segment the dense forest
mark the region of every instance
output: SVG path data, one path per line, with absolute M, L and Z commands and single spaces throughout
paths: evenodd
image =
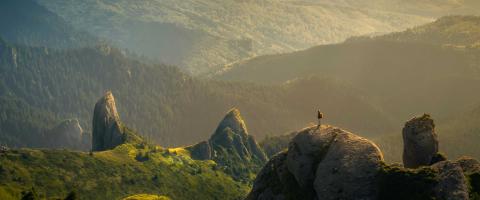
M 2 100 L 9 103 L 2 104 L 2 123 L 10 125 L 2 127 L 1 137 L 9 146 L 44 146 L 42 141 L 49 140 L 48 131 L 65 119 L 78 119 L 85 132 L 90 131 L 92 106 L 98 96 L 109 90 L 115 94 L 121 105 L 119 109 L 126 124 L 142 133 L 149 139 L 167 146 L 172 146 L 192 144 L 206 138 L 212 133 L 217 122 L 226 111 L 233 107 L 237 107 L 243 111 L 246 120 L 250 125 L 251 133 L 260 138 L 266 135 L 280 134 L 303 126 L 313 120 L 316 108 L 324 108 L 332 118 L 329 122 L 353 129 L 369 135 L 376 135 L 389 128 L 390 124 L 387 117 L 378 109 L 370 104 L 354 90 L 333 81 L 313 77 L 281 86 L 262 86 L 253 84 L 204 80 L 188 76 L 172 66 L 160 65 L 148 65 L 126 57 L 121 51 L 106 45 L 72 50 L 59 50 L 13 45 L 2 42 L 0 47 L 1 57 L 0 83 Z M 381 123 L 365 123 L 372 118 Z M 360 115 L 370 117 L 361 119 Z
M 205 139 L 213 132 L 217 121 L 229 109 L 236 107 L 242 111 L 251 131 L 260 140 L 266 136 L 280 135 L 302 127 L 315 120 L 315 110 L 320 109 L 327 115 L 325 122 L 346 128 L 362 135 L 383 140 L 397 134 L 391 142 L 398 142 L 398 129 L 404 121 L 417 114 L 427 112 L 440 121 L 440 129 L 445 129 L 445 135 L 452 135 L 460 124 L 457 116 L 466 116 L 480 103 L 480 97 L 476 92 L 479 88 L 478 32 L 479 22 L 478 17 L 466 16 L 444 17 L 432 23 L 402 32 L 372 37 L 354 37 L 341 44 L 324 45 L 293 53 L 262 56 L 236 64 L 214 77 L 223 80 L 213 80 L 190 76 L 176 67 L 163 64 L 154 64 L 129 52 L 103 43 L 86 33 L 78 31 L 55 14 L 32 1 L 6 1 L 1 24 L 8 28 L 2 29 L 0 48 L 0 102 L 1 143 L 13 147 L 46 147 L 88 149 L 92 106 L 98 96 L 110 89 L 117 97 L 123 120 L 150 140 L 166 146 L 190 145 Z M 80 145 L 74 145 L 58 132 L 64 123 L 76 119 L 84 132 Z M 467 136 L 475 136 L 476 123 L 468 123 L 463 130 Z M 21 19 L 20 23 L 11 23 L 10 17 Z
M 16 0 L 2 0 L 0 8 L 0 28 L 0 34 L 4 40 L 13 43 L 40 47 L 63 48 L 72 48 L 90 46 L 98 42 L 98 39 L 86 32 L 78 30 L 69 24 L 65 22 L 65 20 L 32 1 L 30 0 L 24 0 L 20 1 Z

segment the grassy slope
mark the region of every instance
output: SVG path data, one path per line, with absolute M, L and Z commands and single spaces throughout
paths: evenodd
M 194 161 L 186 154 L 167 150 L 157 147 L 141 145 L 124 144 L 110 151 L 96 152 L 91 155 L 85 152 L 74 152 L 63 150 L 38 150 L 26 149 L 12 150 L 6 153 L 0 154 L 0 195 L 1 199 L 18 199 L 21 192 L 34 187 L 40 196 L 49 198 L 64 197 L 71 191 L 76 191 L 81 199 L 118 199 L 134 194 L 143 193 L 164 195 L 174 199 L 241 199 L 249 189 L 246 185 L 234 181 L 221 171 L 217 171 L 215 165 L 212 161 Z

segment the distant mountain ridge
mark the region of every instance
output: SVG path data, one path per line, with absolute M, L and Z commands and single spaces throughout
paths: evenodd
M 469 43 L 475 44 L 479 38 L 476 30 L 480 27 L 479 21 L 480 17 L 444 17 L 433 23 L 403 32 L 388 34 L 384 36 L 355 38 L 340 44 L 319 46 L 302 51 L 286 54 L 260 56 L 233 66 L 228 70 L 221 73 L 216 77 L 223 80 L 250 81 L 258 83 L 278 84 L 295 79 L 315 75 L 338 79 L 364 92 L 364 95 L 381 101 L 376 103 L 387 112 L 394 115 L 398 119 L 405 118 L 417 113 L 426 112 L 442 116 L 463 111 L 472 105 L 480 101 L 480 96 L 474 91 L 478 90 L 480 71 L 478 56 L 479 49 L 466 46 L 460 47 Z M 430 96 L 435 96 L 434 104 L 430 100 Z M 464 31 L 470 27 L 471 32 Z M 440 27 L 450 27 L 445 30 Z M 400 110 L 395 108 L 405 108 Z
M 408 42 L 423 43 L 448 47 L 459 48 L 480 48 L 480 17 L 474 16 L 449 16 L 447 17 L 443 17 L 432 23 L 412 28 L 409 29 L 403 32 L 394 33 L 372 38 L 366 37 L 354 37 L 348 40 L 352 41 L 373 39 L 380 40 L 384 40 L 404 42 Z
M 109 1 L 89 0 L 85 1 L 63 0 L 36 0 L 42 5 L 62 17 L 77 28 L 87 31 L 96 36 L 110 40 L 115 45 L 121 48 L 127 48 L 139 54 L 154 58 L 169 64 L 176 65 L 195 74 L 209 73 L 229 64 L 255 56 L 267 54 L 288 52 L 302 49 L 321 44 L 340 42 L 348 37 L 379 32 L 389 32 L 401 30 L 431 21 L 430 17 L 369 9 L 362 6 L 344 7 L 346 6 L 309 3 L 305 1 L 284 1 L 272 0 L 246 1 L 228 0 L 222 1 L 206 0 L 190 0 L 178 1 L 174 0 L 134 1 Z

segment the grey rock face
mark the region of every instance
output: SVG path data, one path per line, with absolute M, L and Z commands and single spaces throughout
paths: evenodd
M 267 156 L 252 136 L 248 134 L 247 128 L 238 110 L 237 109 L 233 109 L 228 112 L 224 118 L 219 124 L 215 132 L 208 141 L 202 142 L 187 148 L 190 152 L 193 159 L 202 160 L 211 159 L 221 166 L 231 175 L 237 179 L 250 180 L 249 179 L 251 173 L 257 173 L 267 161 Z
M 433 121 L 429 115 L 425 114 L 424 116 L 418 117 L 412 119 L 406 123 L 402 131 L 403 139 L 404 143 L 403 160 L 404 166 L 408 168 L 416 168 L 420 166 L 427 166 L 432 164 L 432 160 L 438 152 L 438 142 L 437 135 L 435 132 L 435 125 Z
M 327 132 L 324 134 L 320 134 L 319 129 L 308 128 L 303 130 L 290 142 L 288 150 L 287 165 L 289 170 L 294 176 L 300 186 L 305 189 L 312 187 L 313 181 L 315 178 L 315 173 L 318 165 L 328 151 L 330 146 L 334 139 L 336 135 L 334 132 Z
M 111 92 L 107 92 L 95 105 L 93 120 L 92 145 L 92 151 L 102 151 L 112 149 L 117 146 L 123 143 L 124 141 L 123 133 L 121 129 L 121 124 L 119 115 L 117 111 L 114 98 Z
M 248 159 L 255 158 L 263 162 L 267 162 L 267 157 L 263 151 L 252 136 L 248 134 L 247 128 L 239 110 L 234 108 L 235 109 L 230 110 L 224 118 L 219 124 L 215 132 L 210 139 L 210 144 L 223 146 L 225 148 L 233 148 L 236 153 L 244 159 Z
M 246 200 L 258 200 L 262 199 L 267 200 L 279 200 L 290 199 L 294 196 L 299 199 L 304 199 L 302 194 L 295 195 L 296 192 L 300 191 L 298 185 L 296 184 L 295 177 L 289 171 L 286 165 L 287 156 L 287 152 L 282 152 L 272 157 L 270 161 L 265 165 L 256 178 L 255 183 L 250 194 L 247 196 Z
M 85 134 L 84 135 L 84 131 L 80 125 L 79 121 L 76 119 L 69 119 L 62 122 L 51 130 L 50 129 L 50 133 L 54 135 L 55 139 L 51 141 L 50 147 L 55 148 L 64 148 L 80 150 L 86 150 L 88 143 L 89 135 Z
M 208 160 L 212 159 L 211 151 L 212 153 L 211 147 L 208 141 L 204 141 L 194 145 L 186 148 L 191 152 L 191 157 L 196 160 Z
M 230 110 L 219 124 L 215 132 L 215 133 L 219 133 L 223 132 L 225 128 L 230 128 L 233 132 L 238 134 L 242 136 L 244 136 L 248 135 L 248 132 L 245 124 L 243 118 L 242 118 L 239 110 L 235 108 L 234 108 Z
M 462 168 L 460 164 L 456 162 L 448 161 L 443 161 L 430 166 L 438 172 L 438 178 L 439 182 L 435 189 L 435 194 L 439 199 L 458 200 L 465 200 L 469 199 L 469 191 L 467 185 L 468 184 Z
M 70 119 L 64 121 L 56 127 L 53 130 L 53 131 L 58 132 L 65 134 L 65 137 L 70 138 L 73 140 L 79 140 L 81 139 L 83 134 L 83 130 L 78 120 L 76 119 Z
M 461 167 L 464 172 L 465 173 L 467 174 L 480 173 L 480 162 L 477 160 L 473 158 L 465 156 L 461 157 L 456 161 Z
M 375 199 L 377 194 L 376 185 L 376 176 L 381 167 L 383 160 L 383 155 L 377 146 L 371 141 L 348 132 L 337 129 L 334 129 L 328 132 L 337 134 L 330 147 L 322 161 L 317 166 L 314 186 L 318 199 L 351 199 L 353 196 L 356 199 Z
M 248 134 L 247 128 L 244 122 L 238 109 L 233 109 L 228 112 L 224 118 L 219 124 L 215 132 L 208 141 L 202 142 L 189 148 L 193 155 L 201 154 L 206 156 L 201 156 L 196 158 L 214 159 L 217 154 L 214 150 L 220 148 L 229 149 L 235 154 L 246 160 L 251 160 L 253 157 L 263 162 L 267 162 L 267 157 L 263 151 L 252 136 Z M 204 151 L 212 151 L 208 153 Z M 208 144 L 208 147 L 204 146 Z
M 383 155 L 375 144 L 365 139 L 343 130 L 329 126 L 323 126 L 319 129 L 315 126 L 301 130 L 290 142 L 288 151 L 278 154 L 268 162 L 256 179 L 252 190 L 247 199 L 322 199 L 375 199 L 377 194 L 375 187 L 376 176 L 383 162 Z

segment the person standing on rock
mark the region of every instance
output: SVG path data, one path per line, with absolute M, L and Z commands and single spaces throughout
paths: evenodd
M 317 128 L 318 130 L 321 126 L 321 120 L 323 117 L 323 113 L 318 110 L 317 113 L 318 124 Z

